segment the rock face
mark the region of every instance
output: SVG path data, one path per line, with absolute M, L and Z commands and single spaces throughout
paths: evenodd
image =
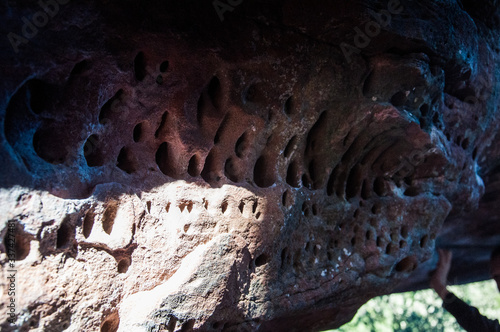
M 3 22 L 0 61 L 2 70 L 0 155 L 3 159 L 0 184 L 3 288 L 1 305 L 2 331 L 312 331 L 337 327 L 349 321 L 361 305 L 374 296 L 426 286 L 435 245 L 461 250 L 452 273 L 457 283 L 487 278 L 486 261 L 493 245 L 500 243 L 500 227 L 496 205 L 500 202 L 499 87 L 499 10 L 495 1 L 362 1 L 356 2 L 248 1 L 154 1 L 146 5 L 134 1 L 70 2 L 59 0 L 24 6 L 8 1 L 0 4 Z M 16 317 L 9 322 L 8 275 L 15 269 Z M 476 269 L 470 269 L 470 260 L 477 260 Z

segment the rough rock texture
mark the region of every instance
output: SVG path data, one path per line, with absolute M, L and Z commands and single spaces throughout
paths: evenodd
M 355 1 L 307 1 L 213 2 L 178 1 L 138 2 L 128 1 L 72 2 L 42 9 L 41 4 L 20 5 L 10 1 L 0 3 L 2 87 L 0 98 L 1 211 L 3 287 L 7 285 L 10 225 L 16 226 L 17 316 L 15 324 L 8 323 L 7 287 L 3 288 L 0 310 L 2 331 L 38 329 L 44 331 L 312 331 L 339 326 L 350 320 L 360 306 L 373 296 L 426 286 L 435 245 L 457 249 L 453 278 L 460 282 L 487 278 L 486 261 L 492 246 L 500 242 L 500 227 L 496 205 L 500 204 L 499 85 L 499 12 L 496 0 L 470 1 Z M 471 269 L 470 259 L 479 262 Z

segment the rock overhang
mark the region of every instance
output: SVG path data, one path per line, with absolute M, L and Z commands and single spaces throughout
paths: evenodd
M 421 287 L 435 243 L 451 246 L 450 231 L 471 228 L 475 208 L 494 222 L 494 213 L 480 200 L 483 195 L 495 196 L 495 170 L 500 155 L 495 143 L 498 124 L 498 58 L 493 41 L 499 32 L 470 13 L 471 4 L 437 3 L 403 2 L 391 12 L 391 21 L 378 32 L 365 29 L 390 5 L 382 2 L 351 5 L 311 3 L 305 7 L 293 2 L 268 2 L 261 8 L 245 2 L 224 13 L 224 21 L 175 2 L 145 6 L 129 3 L 77 4 L 75 14 L 61 6 L 46 28 L 20 49 L 19 57 L 31 65 L 17 65 L 18 74 L 6 68 L 3 155 L 7 156 L 3 195 L 7 211 L 4 225 L 13 220 L 17 224 L 22 272 L 26 279 L 64 268 L 45 286 L 55 290 L 70 273 L 103 274 L 107 279 L 92 284 L 75 279 L 69 290 L 85 287 L 102 295 L 92 304 L 101 308 L 83 323 L 79 309 L 65 309 L 55 314 L 28 301 L 19 305 L 33 308 L 22 324 L 46 324 L 59 328 L 70 321 L 83 328 L 111 331 L 117 329 L 277 330 L 282 329 L 312 330 L 343 324 L 368 298 L 393 291 L 398 280 L 408 289 Z M 130 316 L 128 302 L 158 288 L 158 305 L 142 316 Z M 478 237 L 493 246 L 495 230 Z M 50 294 L 36 298 L 37 303 L 56 303 Z M 348 43 L 357 50 L 347 57 L 340 44 Z M 10 10 L 25 14 L 36 9 L 18 6 Z M 65 296 L 70 304 L 90 295 Z M 358 31 L 365 34 L 364 44 L 355 44 Z M 29 52 L 31 44 L 42 50 L 41 57 Z M 12 183 L 24 184 L 25 189 L 13 189 Z

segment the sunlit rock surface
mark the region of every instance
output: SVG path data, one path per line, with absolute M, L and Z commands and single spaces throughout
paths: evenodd
M 21 5 L 8 1 L 1 4 L 1 69 L 0 198 L 2 290 L 1 331 L 313 331 L 340 326 L 351 319 L 361 305 L 376 295 L 425 287 L 436 260 L 435 245 L 455 250 L 453 282 L 487 279 L 487 260 L 492 247 L 500 242 L 500 225 L 497 207 L 500 202 L 499 87 L 499 9 L 494 1 L 362 1 L 358 2 L 248 1 L 153 1 L 148 4 L 132 1 L 60 2 Z M 16 251 L 16 323 L 9 323 L 8 255 Z

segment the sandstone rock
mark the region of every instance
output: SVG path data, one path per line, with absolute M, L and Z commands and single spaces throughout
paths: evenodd
M 492 247 L 500 242 L 500 229 L 495 205 L 500 202 L 499 87 L 499 10 L 494 1 L 419 1 L 303 2 L 295 0 L 251 2 L 152 1 L 147 4 L 130 1 L 67 3 L 34 4 L 1 3 L 3 21 L 0 60 L 2 70 L 0 154 L 3 159 L 0 182 L 3 290 L 0 310 L 2 331 L 313 331 L 340 326 L 351 319 L 357 309 L 371 297 L 396 291 L 426 287 L 436 245 L 457 250 L 453 277 L 458 283 L 487 278 L 485 263 Z M 13 325 L 8 321 L 10 250 L 15 250 L 17 316 Z M 477 261 L 476 269 L 469 269 L 471 259 Z M 9 242 L 13 233 L 17 244 Z

